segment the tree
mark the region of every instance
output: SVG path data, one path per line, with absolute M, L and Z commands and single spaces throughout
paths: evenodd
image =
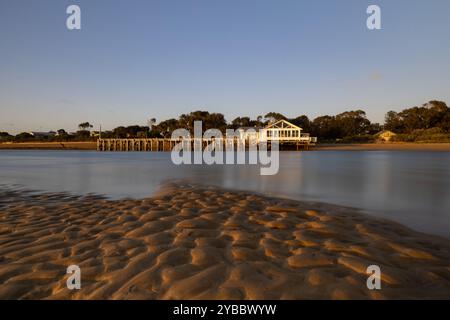
M 347 111 L 335 116 L 336 125 L 340 130 L 341 137 L 348 137 L 355 136 L 363 134 L 367 134 L 370 125 L 370 121 L 366 117 L 365 111 L 359 110 L 354 111 Z
M 22 132 L 15 136 L 15 140 L 18 141 L 25 141 L 34 139 L 34 136 L 31 134 L 27 132 Z
M 422 106 L 432 109 L 433 109 L 438 112 L 445 113 L 449 111 L 449 109 L 446 103 L 442 101 L 432 100 Z
M 439 127 L 441 128 L 445 126 L 447 121 L 445 121 L 446 117 L 450 111 L 445 102 L 433 100 L 423 105 L 423 108 L 425 108 L 425 123 L 428 128 Z
M 134 125 L 126 127 L 125 132 L 126 130 L 126 135 L 128 138 L 132 138 L 137 137 L 138 132 L 148 131 L 147 130 L 146 126 L 145 128 L 138 125 Z
M 125 127 L 121 126 L 119 126 L 112 130 L 112 135 L 116 138 L 126 138 L 127 136 L 127 131 Z
M 154 132 L 158 132 L 159 137 L 164 136 L 162 137 L 169 136 L 169 134 L 176 129 L 181 127 L 178 120 L 172 118 L 161 122 L 152 130 L 152 134 L 154 134 Z
M 382 127 L 379 123 L 371 123 L 368 129 L 368 134 L 373 135 L 381 131 L 382 131 L 383 128 Z
M 314 119 L 311 124 L 312 130 L 312 135 L 327 140 L 335 139 L 341 137 L 339 128 L 337 127 L 335 118 L 334 116 L 324 115 L 326 116 L 321 116 Z
M 89 130 L 89 129 L 94 127 L 88 122 L 82 122 L 84 123 L 80 123 L 78 126 L 79 129 L 82 130 Z
M 238 117 L 234 119 L 231 124 L 231 127 L 235 129 L 242 127 L 250 127 L 251 125 L 251 121 L 249 117 Z
M 386 114 L 385 121 L 385 129 L 391 130 L 397 133 L 412 133 L 413 131 L 423 129 L 440 128 L 447 132 L 449 129 L 448 119 L 450 118 L 450 111 L 445 102 L 441 101 L 433 100 L 424 104 L 420 107 L 407 108 L 398 113 L 390 111 Z
M 447 111 L 441 120 L 441 121 L 438 126 L 438 127 L 442 128 L 445 132 L 450 132 L 450 111 Z
M 227 124 L 224 115 L 220 113 L 211 113 L 207 119 L 206 124 L 204 124 L 205 130 L 213 128 L 217 129 L 223 132 L 225 131 Z
M 80 130 L 76 132 L 76 137 L 79 139 L 85 140 L 90 138 L 90 131 L 86 130 Z
M 0 141 L 2 140 L 4 141 L 9 140 L 13 138 L 14 137 L 7 132 L 0 132 Z
M 268 112 L 264 117 L 266 121 L 267 122 L 272 123 L 281 120 L 287 120 L 287 118 L 283 115 L 281 113 L 273 112 Z
M 345 137 L 354 137 L 368 133 L 370 126 L 370 121 L 366 119 L 365 112 L 361 110 L 354 111 L 347 111 L 335 116 L 329 116 L 329 115 L 318 117 L 311 122 L 311 132 L 313 135 L 326 140 L 332 140 L 341 139 Z
M 147 122 L 149 129 L 149 131 L 152 131 L 153 124 L 154 126 L 156 123 L 156 118 L 150 118 Z
M 400 133 L 403 131 L 404 127 L 402 120 L 396 111 L 388 111 L 385 117 L 385 120 L 384 129 L 392 131 L 396 133 Z
M 399 116 L 403 123 L 405 131 L 408 133 L 412 132 L 414 130 L 419 129 L 426 128 L 427 126 L 425 118 L 426 109 L 424 108 L 417 107 L 406 109 L 399 113 Z
M 191 132 L 193 132 L 194 126 L 194 121 L 202 121 L 203 130 L 207 130 L 213 128 L 220 130 L 223 132 L 225 131 L 227 124 L 224 115 L 220 113 L 210 113 L 207 111 L 195 111 L 188 114 L 182 114 L 179 119 L 178 122 L 179 127 L 187 129 Z
M 293 119 L 289 119 L 288 121 L 297 126 L 298 126 L 303 129 L 304 132 L 311 132 L 311 122 L 307 116 L 306 115 L 302 115 Z

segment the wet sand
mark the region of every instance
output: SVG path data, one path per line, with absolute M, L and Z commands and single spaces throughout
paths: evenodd
M 179 185 L 166 185 L 156 196 L 144 199 L 109 200 L 97 195 L 79 196 L 63 193 L 34 193 L 22 190 L 0 188 L 0 299 L 407 299 L 450 298 L 450 240 L 418 233 L 396 223 L 360 214 L 356 209 L 267 197 L 262 195 L 185 184 Z M 74 263 L 81 268 L 81 289 L 71 291 L 66 288 L 66 268 Z M 374 264 L 379 265 L 382 272 L 382 290 L 368 290 L 366 268 Z

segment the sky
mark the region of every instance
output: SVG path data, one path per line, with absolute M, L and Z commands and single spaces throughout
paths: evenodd
M 155 118 L 159 121 L 197 110 L 223 113 L 229 122 L 237 116 L 257 117 L 273 110 L 292 118 L 304 114 L 312 118 L 327 114 L 336 114 L 347 110 L 364 109 L 372 122 L 382 122 L 387 111 L 400 110 L 436 99 L 450 103 L 450 0 L 309 0 L 89 0 L 85 1 L 67 0 L 0 0 L 0 130 L 12 133 L 64 129 L 74 131 L 79 123 L 89 121 L 96 128 L 111 129 L 120 125 L 146 125 L 147 118 Z M 371 3 L 381 7 L 382 30 L 368 30 L 366 26 L 367 8 Z M 71 3 L 81 7 L 81 30 L 68 30 L 66 26 L 66 9 Z

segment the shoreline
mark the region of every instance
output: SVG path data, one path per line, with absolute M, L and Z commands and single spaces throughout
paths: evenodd
M 0 143 L 0 150 L 96 150 L 97 146 L 96 142 L 26 142 L 22 143 Z
M 310 151 L 450 151 L 450 143 L 361 143 L 356 143 L 354 144 L 319 144 L 311 148 Z M 96 151 L 97 147 L 97 142 L 36 142 L 14 143 L 0 143 L 0 150 L 87 150 Z
M 403 143 L 398 142 L 394 143 L 376 143 L 354 144 L 320 144 L 316 146 L 313 150 L 322 151 L 450 151 L 450 143 Z
M 450 299 L 450 239 L 420 233 L 395 222 L 362 214 L 360 210 L 321 203 L 310 203 L 221 188 L 180 183 L 166 185 L 155 195 L 141 199 L 109 200 L 99 195 L 78 196 L 66 193 L 37 193 L 24 190 L 0 189 L 0 208 L 5 214 L 0 217 L 0 299 L 282 299 Z M 82 269 L 82 290 L 69 291 L 66 287 L 66 267 L 73 263 Z M 382 290 L 368 290 L 366 268 L 372 264 L 379 265 L 382 271 Z

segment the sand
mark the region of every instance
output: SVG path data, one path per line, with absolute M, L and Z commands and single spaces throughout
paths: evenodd
M 42 142 L 8 143 L 0 143 L 0 149 L 4 149 L 35 150 L 97 150 L 97 143 L 91 141 L 89 142 Z
M 347 144 L 318 144 L 310 148 L 310 150 L 326 151 L 404 151 L 450 151 L 450 143 L 403 143 L 399 142 L 397 143 L 379 143 Z M 46 150 L 96 150 L 97 146 L 96 142 L 31 142 L 27 143 L 0 143 L 0 149 Z
M 421 234 L 396 223 L 363 215 L 355 209 L 316 203 L 300 202 L 184 183 L 168 185 L 152 198 L 111 200 L 95 195 L 79 196 L 63 193 L 38 193 L 4 188 L 0 189 L 0 299 L 407 299 L 450 298 L 450 240 Z M 366 267 L 374 264 L 379 265 L 382 272 L 382 290 L 369 290 L 366 285 Z M 81 268 L 81 289 L 71 291 L 66 288 L 66 268 L 74 263 Z
M 385 142 L 387 143 L 378 143 L 346 144 L 319 144 L 313 148 L 313 150 L 324 151 L 450 151 L 450 143 L 415 143 L 389 142 L 391 143 Z

